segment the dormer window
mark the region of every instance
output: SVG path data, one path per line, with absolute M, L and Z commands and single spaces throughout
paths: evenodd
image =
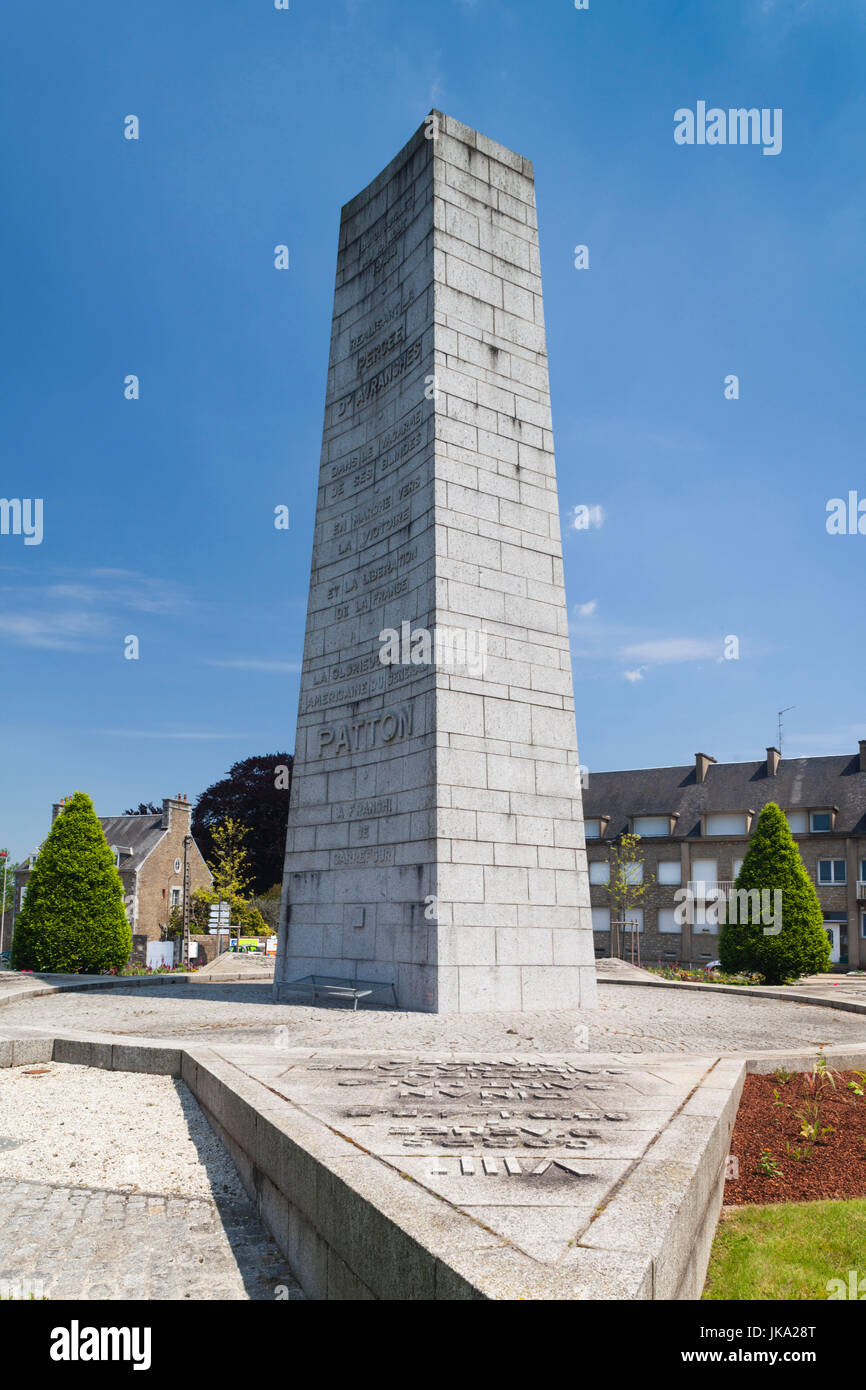
M 589 819 L 584 821 L 585 837 L 588 839 L 597 839 L 601 837 L 601 824 L 600 819 Z
M 668 837 L 671 833 L 671 816 L 635 816 L 633 820 L 633 833 L 643 838 Z
M 743 837 L 749 833 L 751 816 L 749 812 L 730 812 L 706 814 L 704 833 L 709 836 L 722 836 Z
M 810 813 L 810 829 L 812 833 L 827 833 L 831 832 L 833 819 L 832 812 L 828 810 L 826 811 L 814 811 Z
M 786 818 L 790 829 L 793 834 L 806 833 L 809 828 L 809 819 L 808 812 L 804 810 L 789 810 L 786 814 Z

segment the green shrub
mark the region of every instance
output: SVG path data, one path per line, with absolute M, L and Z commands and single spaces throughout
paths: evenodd
M 781 932 L 768 935 L 759 913 L 746 912 L 746 921 L 728 922 L 720 929 L 719 958 L 725 971 L 753 971 L 762 974 L 767 984 L 778 984 L 803 974 L 824 972 L 829 968 L 830 947 L 816 890 L 808 875 L 784 814 L 777 804 L 770 802 L 762 810 L 735 885 L 736 890 L 769 890 L 771 906 L 774 890 L 781 890 Z
M 77 791 L 54 821 L 29 877 L 25 902 L 16 919 L 11 951 L 13 968 L 37 971 L 96 973 L 125 965 L 131 953 L 131 932 L 124 908 L 123 884 L 89 796 Z

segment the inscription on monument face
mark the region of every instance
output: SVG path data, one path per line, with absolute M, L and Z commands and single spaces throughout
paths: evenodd
M 341 723 L 323 725 L 315 729 L 319 757 L 358 752 L 365 752 L 411 736 L 413 729 L 413 707 L 411 702 L 399 707 L 382 711 L 362 718 Z
M 419 337 L 394 360 L 367 382 L 337 402 L 334 407 L 334 420 L 341 420 L 349 413 L 364 407 L 420 362 L 422 358 L 422 341 Z

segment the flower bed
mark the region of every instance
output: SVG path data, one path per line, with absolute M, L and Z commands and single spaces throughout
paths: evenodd
M 866 1073 L 856 1071 L 832 1072 L 820 1057 L 811 1072 L 790 1074 L 780 1068 L 776 1073 L 747 1075 L 731 1143 L 731 1154 L 737 1163 L 738 1177 L 728 1179 L 725 1186 L 725 1206 L 866 1197 Z
M 691 967 L 676 965 L 664 965 L 660 963 L 656 967 L 650 966 L 646 967 L 648 971 L 665 979 L 683 981 L 692 983 L 719 984 L 750 986 L 762 983 L 763 977 L 758 975 L 724 973 L 721 969 L 711 969 L 707 967 Z

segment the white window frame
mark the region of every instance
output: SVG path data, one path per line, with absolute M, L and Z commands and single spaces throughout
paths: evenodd
M 705 818 L 705 832 L 707 836 L 716 837 L 741 838 L 747 834 L 747 816 L 745 812 L 740 813 L 730 812 L 728 813 L 708 813 Z M 712 821 L 735 820 L 738 824 L 733 828 L 727 828 L 719 830 L 710 828 Z
M 670 818 L 666 816 L 638 816 L 633 818 L 633 833 L 643 838 L 664 838 L 670 836 Z M 661 829 L 649 829 L 640 827 L 654 826 L 661 825 Z
M 182 887 L 179 885 L 170 886 L 169 895 L 169 908 L 182 907 Z M 175 894 L 177 894 L 177 898 L 175 901 Z
M 658 930 L 660 934 L 681 934 L 682 930 L 681 926 L 677 924 L 675 918 L 676 908 L 658 908 Z M 669 926 L 663 925 L 663 916 L 665 921 L 669 920 L 674 924 Z
M 659 860 L 656 865 L 657 871 L 657 881 L 660 886 L 681 886 L 682 882 L 682 865 L 681 860 Z M 662 877 L 664 870 L 671 871 L 675 871 L 675 877 Z
M 843 858 L 821 858 L 817 860 L 816 873 L 816 885 L 823 887 L 842 886 L 847 884 L 847 861 Z M 831 878 L 822 880 L 820 873 L 822 864 L 827 864 L 831 866 Z M 842 878 L 835 877 L 835 867 L 838 863 L 842 865 Z
M 601 839 L 601 822 L 599 818 L 593 818 L 584 821 L 584 830 L 586 839 Z
M 591 885 L 596 886 L 608 886 L 610 882 L 610 865 L 609 861 L 589 861 L 589 880 Z
M 820 810 L 809 812 L 809 823 L 810 833 L 817 834 L 827 834 L 832 833 L 832 813 L 827 810 Z M 826 816 L 828 820 L 828 824 L 826 829 L 816 829 L 814 822 L 816 816 Z
M 591 908 L 593 932 L 610 932 L 610 919 L 611 915 L 610 908 Z M 600 922 L 606 923 L 602 926 Z
M 808 833 L 810 824 L 809 813 L 799 808 L 793 808 L 785 814 L 792 834 L 801 834 Z M 791 822 L 792 815 L 802 818 L 805 823 L 796 828 Z

